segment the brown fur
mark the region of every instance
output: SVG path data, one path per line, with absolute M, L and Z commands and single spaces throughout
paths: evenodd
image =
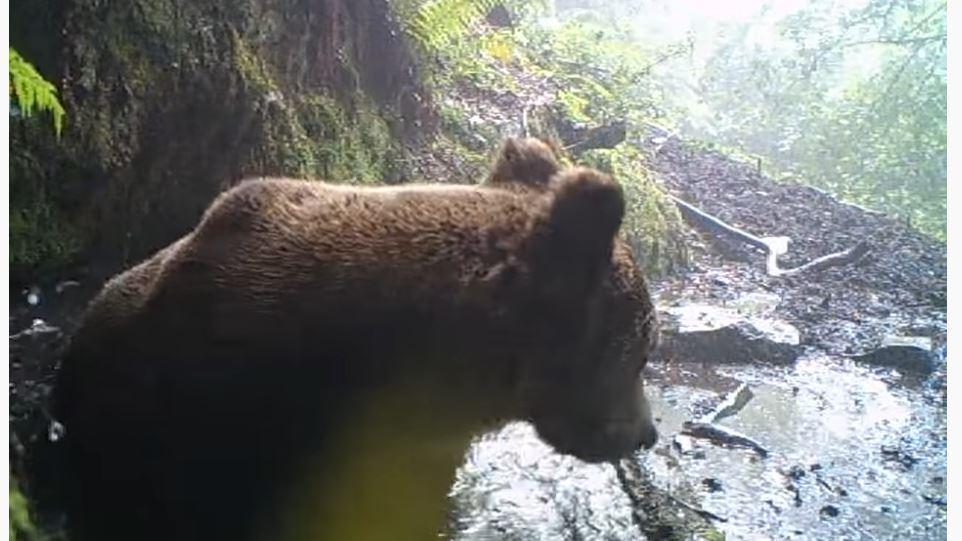
M 108 283 L 89 308 L 66 357 L 57 387 L 57 411 L 67 428 L 66 445 L 76 479 L 71 521 L 75 539 L 199 539 L 251 537 L 254 524 L 267 529 L 267 537 L 317 535 L 321 538 L 421 539 L 429 535 L 443 514 L 444 494 L 471 436 L 494 422 L 527 418 L 556 449 L 592 461 L 616 459 L 656 439 L 638 374 L 647 359 L 653 311 L 646 284 L 624 245 L 613 242 L 625 209 L 620 189 L 608 176 L 577 167 L 557 174 L 542 191 L 520 191 L 481 186 L 416 186 L 360 188 L 282 179 L 250 180 L 219 196 L 190 234 Z M 298 512 L 285 502 L 318 502 Z M 372 475 L 372 463 L 387 470 Z
M 518 187 L 547 187 L 549 181 L 561 168 L 559 161 L 560 152 L 553 144 L 536 138 L 509 138 L 503 144 L 493 160 L 491 173 L 486 180 L 486 184 L 509 188 Z

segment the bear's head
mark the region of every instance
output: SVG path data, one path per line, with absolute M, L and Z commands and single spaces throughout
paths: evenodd
M 551 200 L 549 213 L 533 226 L 530 259 L 542 304 L 536 301 L 526 318 L 540 348 L 526 361 L 520 380 L 523 407 L 542 438 L 558 450 L 594 462 L 618 459 L 641 447 L 650 448 L 658 438 L 640 376 L 657 336 L 656 314 L 645 281 L 628 247 L 617 235 L 625 211 L 622 189 L 607 176 L 591 169 L 575 167 L 553 174 L 542 195 Z
M 503 187 L 545 187 L 552 176 L 560 170 L 557 151 L 549 143 L 535 138 L 507 138 L 495 156 L 486 183 Z

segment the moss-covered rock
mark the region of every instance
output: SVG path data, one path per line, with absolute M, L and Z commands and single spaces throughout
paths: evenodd
M 216 193 L 246 175 L 288 175 L 348 181 L 389 181 L 404 149 L 400 141 L 433 126 L 429 95 L 419 87 L 418 75 L 386 0 L 240 0 L 201 0 L 189 2 L 117 1 L 31 2 L 16 0 L 10 10 L 14 25 L 54 34 L 48 47 L 20 31 L 26 55 L 45 59 L 38 66 L 50 80 L 60 81 L 68 122 L 59 142 L 29 126 L 31 119 L 17 120 L 10 146 L 18 162 L 12 182 L 12 263 L 16 276 L 59 267 L 78 257 L 94 259 L 109 272 L 138 259 L 187 231 Z
M 657 184 L 647 166 L 644 153 L 635 147 L 623 143 L 612 149 L 594 149 L 586 152 L 579 158 L 582 162 L 610 173 L 622 183 L 627 204 L 625 223 L 623 228 L 641 264 L 650 275 L 661 276 L 685 266 L 688 261 L 687 249 L 681 234 L 684 227 L 677 209 Z

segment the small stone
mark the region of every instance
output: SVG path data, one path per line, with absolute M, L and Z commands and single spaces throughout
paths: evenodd
M 907 470 L 912 468 L 920 460 L 901 449 L 896 447 L 883 445 L 881 448 L 881 453 L 885 461 L 897 463 Z
M 830 517 L 835 517 L 839 515 L 839 509 L 832 505 L 825 505 L 820 510 L 820 515 Z
M 723 490 L 721 482 L 714 478 L 704 478 L 701 482 L 706 488 L 710 492 L 717 492 Z
M 927 374 L 934 370 L 936 356 L 933 351 L 931 338 L 923 337 L 888 336 L 884 338 L 878 348 L 872 351 L 852 357 L 857 361 L 878 366 L 893 368 L 904 371 Z
M 802 467 L 798 465 L 794 465 L 796 466 L 792 466 L 787 474 L 787 476 L 794 480 L 797 480 L 805 476 L 806 473 Z

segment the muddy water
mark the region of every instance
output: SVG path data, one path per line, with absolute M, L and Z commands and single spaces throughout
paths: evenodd
M 645 454 L 641 461 L 659 488 L 728 520 L 713 524 L 730 539 L 945 539 L 946 418 L 943 400 L 923 387 L 902 381 L 897 372 L 883 372 L 835 359 L 807 356 L 791 368 L 719 367 L 717 371 L 691 368 L 700 373 L 695 386 L 676 377 L 679 372 L 655 371 L 649 392 L 663 437 L 655 452 Z M 632 525 L 630 503 L 621 490 L 611 465 L 589 465 L 552 453 L 525 424 L 515 424 L 478 440 L 460 472 L 454 490 L 456 539 L 641 539 L 636 526 Z M 738 382 L 748 382 L 755 396 L 741 412 L 719 423 L 752 438 L 771 452 L 766 460 L 747 450 L 722 448 L 702 440 L 687 440 L 684 453 L 672 443 L 684 420 L 694 420 L 721 400 L 721 391 Z

